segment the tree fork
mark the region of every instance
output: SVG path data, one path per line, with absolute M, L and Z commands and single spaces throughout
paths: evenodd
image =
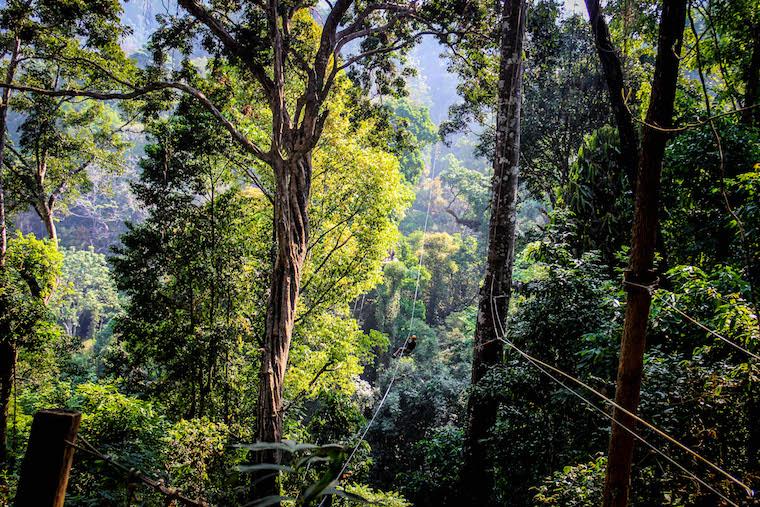
M 657 283 L 653 268 L 657 239 L 660 180 L 663 157 L 669 135 L 664 129 L 671 128 L 679 65 L 679 60 L 686 17 L 686 0 L 664 0 L 660 20 L 657 52 L 652 89 L 643 135 L 639 164 L 630 261 L 626 278 L 628 294 L 616 386 L 615 403 L 635 414 L 639 403 L 648 320 L 651 303 L 651 291 L 639 286 L 650 286 Z M 621 426 L 613 421 L 603 499 L 603 507 L 625 507 L 628 503 L 634 443 L 634 437 Z M 613 412 L 614 420 L 629 428 L 635 427 L 635 420 L 617 408 Z

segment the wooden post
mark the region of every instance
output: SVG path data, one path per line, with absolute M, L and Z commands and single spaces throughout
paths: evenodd
M 81 413 L 65 410 L 52 409 L 37 412 L 34 417 L 28 445 L 22 467 L 15 500 L 16 507 L 63 507 L 69 474 L 72 465 L 74 450 L 67 442 L 75 442 L 81 419 Z

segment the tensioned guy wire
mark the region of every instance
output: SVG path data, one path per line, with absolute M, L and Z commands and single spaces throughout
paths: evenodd
M 438 158 L 434 155 L 431 167 L 431 186 L 424 219 L 422 241 L 418 262 L 412 308 L 406 337 L 401 349 L 405 349 L 410 339 L 415 318 L 416 305 L 418 298 L 421 275 L 425 250 L 425 238 L 427 231 L 431 206 L 433 199 L 433 192 L 432 183 L 435 179 L 435 163 Z M 397 360 L 387 387 L 376 408 L 367 424 L 359 435 L 359 439 L 341 468 L 335 479 L 336 482 L 340 480 L 365 438 L 367 434 L 382 408 L 396 380 L 403 355 L 402 353 Z M 318 507 L 322 506 L 328 496 L 326 494 L 320 502 Z M 433 149 L 437 153 L 438 145 L 436 144 Z
M 754 353 L 734 342 L 730 340 L 691 317 L 669 302 L 663 300 L 665 304 L 689 321 L 710 334 L 716 337 L 735 348 L 747 354 L 756 359 L 760 360 L 760 355 Z
M 578 398 L 585 404 L 622 428 L 651 449 L 692 478 L 724 500 L 730 505 L 734 507 L 739 507 L 739 505 L 728 498 L 720 492 L 680 464 L 627 426 L 618 421 L 613 415 L 609 414 L 597 406 L 578 392 L 567 385 L 541 366 L 540 363 L 546 364 L 524 352 L 507 339 L 499 336 L 497 331 L 497 339 L 501 341 L 517 351 L 522 355 L 534 366 L 544 374 Z M 573 378 L 573 380 L 592 391 L 597 392 L 581 381 Z M 499 326 L 502 331 L 505 331 L 499 322 Z M 606 399 L 601 393 L 596 393 L 603 398 Z

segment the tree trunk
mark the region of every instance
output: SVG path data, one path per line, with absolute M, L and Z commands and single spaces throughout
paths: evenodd
M 4 268 L 5 264 L 7 249 L 7 231 L 5 210 L 4 179 L 4 157 L 7 138 L 7 117 L 11 95 L 11 88 L 3 88 L 2 101 L 0 105 L 0 269 Z M 16 37 L 15 40 L 6 74 L 6 82 L 10 83 L 13 81 L 18 62 L 18 55 L 20 47 L 20 40 Z
M 744 107 L 748 107 L 757 105 L 760 98 L 760 20 L 751 27 L 753 38 L 752 53 L 749 66 L 746 70 L 745 83 L 745 94 Z M 748 126 L 760 126 L 760 107 L 755 107 L 752 109 L 745 109 L 742 113 L 742 122 Z
M 44 204 L 40 204 L 40 206 L 38 209 L 39 215 L 42 220 L 49 238 L 57 247 L 58 244 L 57 230 L 56 227 L 53 212 L 53 210 Z
M 10 336 L 10 329 L 3 325 L 0 335 L 0 470 L 5 470 L 8 466 L 7 432 L 8 422 L 8 410 L 15 366 L 16 351 Z M 7 231 L 5 208 L 4 163 L 4 157 L 7 138 L 7 117 L 11 92 L 11 88 L 4 88 L 2 94 L 2 104 L 0 104 L 0 286 L 6 283 Z M 17 65 L 20 46 L 20 40 L 16 37 L 15 40 L 6 74 L 6 82 L 11 83 L 14 78 Z M 5 312 L 10 309 L 3 307 L 0 311 Z
M 9 455 L 7 441 L 7 435 L 10 401 L 13 384 L 13 374 L 15 367 L 17 354 L 15 346 L 6 339 L 0 342 L 0 466 L 7 468 L 9 464 Z
M 274 225 L 277 245 L 271 283 L 261 364 L 258 406 L 258 441 L 263 442 L 279 442 L 282 436 L 283 408 L 283 385 L 294 324 L 302 270 L 307 251 L 308 235 L 307 205 L 310 191 L 311 169 L 311 156 L 308 154 L 295 160 L 276 159 L 273 165 L 276 179 L 274 210 Z M 256 496 L 260 497 L 279 494 L 277 476 L 258 482 Z M 261 463 L 278 463 L 280 459 L 279 453 L 272 451 L 259 453 L 257 460 Z
M 468 402 L 468 424 L 464 447 L 464 458 L 461 489 L 466 492 L 468 505 L 492 505 L 493 478 L 487 459 L 485 440 L 496 419 L 498 403 L 494 397 L 479 391 L 478 385 L 490 370 L 501 363 L 503 358 L 503 343 L 497 339 L 504 334 L 511 293 L 519 167 L 521 94 L 523 65 L 522 60 L 523 40 L 525 28 L 526 4 L 524 0 L 504 0 L 501 24 L 501 46 L 496 133 L 496 149 L 494 155 L 488 253 L 484 282 L 481 288 L 475 334 L 472 370 L 472 390 Z
M 658 228 L 658 213 L 661 169 L 668 133 L 648 126 L 644 128 L 638 175 L 630 263 L 625 280 L 636 284 L 650 285 L 656 282 L 653 266 Z M 682 39 L 686 14 L 686 0 L 664 0 L 660 22 L 657 53 L 652 89 L 646 120 L 647 125 L 669 129 L 672 121 Z M 643 288 L 627 285 L 628 294 L 617 379 L 615 402 L 632 413 L 638 410 L 647 327 L 651 301 L 651 294 Z M 634 437 L 619 425 L 613 422 L 609 450 L 609 454 L 603 501 L 605 507 L 620 507 L 628 504 Z M 628 428 L 635 427 L 635 420 L 616 408 L 613 417 Z
M 585 0 L 597 51 L 609 93 L 611 105 L 617 126 L 621 148 L 621 161 L 627 176 L 631 190 L 635 192 L 639 156 L 638 147 L 638 136 L 630 113 L 625 103 L 624 94 L 624 81 L 622 63 L 612 43 L 608 26 L 601 11 L 599 0 Z

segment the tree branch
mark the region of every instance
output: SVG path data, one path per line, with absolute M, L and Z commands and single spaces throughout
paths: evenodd
M 254 62 L 250 59 L 251 54 L 227 29 L 222 22 L 217 19 L 202 5 L 195 0 L 178 0 L 178 2 L 188 13 L 206 26 L 222 43 L 227 50 L 241 60 L 252 73 L 263 89 L 267 97 L 271 99 L 273 91 L 274 84 L 267 74 L 264 68 Z
M 599 0 L 585 0 L 595 44 L 607 86 L 611 105 L 614 114 L 621 146 L 622 163 L 631 189 L 635 192 L 639 155 L 639 139 L 633 121 L 633 116 L 626 105 L 623 93 L 624 87 L 624 79 L 622 63 L 612 43 L 609 28 L 602 14 Z
M 139 98 L 150 93 L 167 89 L 173 89 L 181 91 L 196 98 L 213 116 L 217 118 L 234 138 L 241 143 L 245 150 L 266 163 L 271 162 L 271 154 L 264 151 L 251 141 L 230 122 L 212 102 L 200 91 L 184 83 L 178 82 L 155 82 L 142 87 L 133 87 L 132 91 L 126 92 L 85 90 L 75 89 L 47 89 L 9 83 L 0 83 L 0 87 L 6 87 L 14 90 L 54 97 L 86 97 L 98 100 L 130 100 Z

